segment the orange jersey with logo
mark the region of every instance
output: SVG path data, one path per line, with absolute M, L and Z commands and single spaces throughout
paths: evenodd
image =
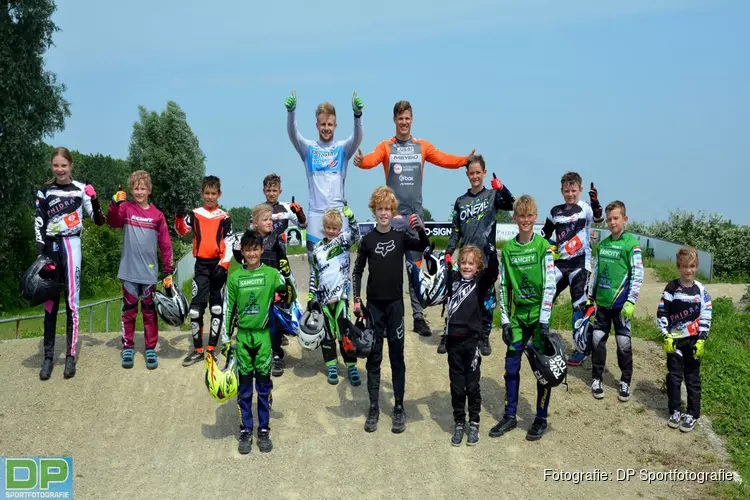
M 226 269 L 228 268 L 231 255 L 231 250 L 226 243 L 226 238 L 231 234 L 232 230 L 230 215 L 218 207 L 210 209 L 206 207 L 199 207 L 182 217 L 175 217 L 175 231 L 182 237 L 193 231 L 193 256 L 199 259 L 220 259 L 220 265 Z
M 406 142 L 393 137 L 378 144 L 374 151 L 364 156 L 359 169 L 370 169 L 382 163 L 384 168 L 387 186 L 392 189 L 399 203 L 399 214 L 411 214 L 415 213 L 422 217 L 422 183 L 424 163 L 428 162 L 443 168 L 457 169 L 466 165 L 468 161 L 468 156 L 458 156 L 441 152 L 428 141 L 411 137 Z

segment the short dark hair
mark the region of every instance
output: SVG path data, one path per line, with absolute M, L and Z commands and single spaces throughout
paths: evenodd
M 576 172 L 567 172 L 562 176 L 561 180 L 561 184 L 563 187 L 570 184 L 575 184 L 582 188 L 582 179 L 580 175 Z
M 476 154 L 468 157 L 468 162 L 467 160 L 466 168 L 468 169 L 469 166 L 474 163 L 479 163 L 484 171 L 486 171 L 486 166 L 485 161 L 482 155 L 478 155 Z
M 221 192 L 221 182 L 219 178 L 213 175 L 210 175 L 203 178 L 201 186 L 201 192 L 207 188 L 214 188 Z
M 280 176 L 274 173 L 273 173 L 266 175 L 263 181 L 263 187 L 265 188 L 272 185 L 277 185 L 281 186 L 281 180 Z
M 253 229 L 246 230 L 241 239 L 240 244 L 241 249 L 254 247 L 259 246 L 263 247 L 263 238 L 257 230 Z
M 397 102 L 394 106 L 393 111 L 393 115 L 394 119 L 401 113 L 408 110 L 413 117 L 413 113 L 411 105 L 408 101 L 403 100 Z
M 618 209 L 621 211 L 621 215 L 626 216 L 626 209 L 625 205 L 622 201 L 618 200 L 616 200 L 611 202 L 606 206 L 605 213 L 608 214 L 612 211 L 616 209 Z

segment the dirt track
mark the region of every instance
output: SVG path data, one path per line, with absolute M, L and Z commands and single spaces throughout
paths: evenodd
M 526 362 L 522 372 L 518 429 L 499 439 L 488 438 L 487 431 L 502 416 L 504 394 L 502 341 L 493 334 L 493 354 L 483 360 L 481 438 L 477 448 L 450 446 L 452 421 L 446 357 L 436 353 L 437 335 L 424 339 L 413 333 L 407 333 L 406 433 L 397 436 L 390 432 L 392 401 L 387 355 L 384 360 L 380 428 L 371 435 L 362 430 L 367 403 L 363 360 L 359 363 L 364 384 L 353 389 L 344 378 L 336 388 L 326 383 L 321 353 L 302 353 L 294 340 L 287 349 L 287 372 L 274 383 L 272 421 L 273 453 L 261 455 L 256 444 L 248 457 L 236 452 L 237 411 L 235 401 L 219 406 L 208 396 L 202 381 L 202 364 L 185 369 L 180 364 L 190 345 L 187 333 L 165 332 L 159 343 L 160 367 L 152 372 L 144 368 L 142 336 L 137 336 L 136 368 L 124 371 L 119 364 L 119 339 L 115 334 L 82 335 L 77 377 L 71 380 L 62 379 L 64 337 L 58 337 L 58 357 L 51 381 L 40 382 L 41 338 L 0 342 L 0 379 L 4 381 L 0 409 L 0 456 L 73 455 L 76 498 L 209 499 L 220 497 L 285 499 L 310 498 L 506 498 L 706 498 L 707 484 L 667 481 L 649 483 L 636 479 L 619 483 L 615 478 L 616 469 L 716 471 L 728 467 L 710 445 L 703 428 L 686 435 L 666 427 L 666 396 L 662 388 L 665 370 L 663 353 L 655 346 L 635 339 L 633 398 L 623 405 L 616 398 L 615 377 L 605 374 L 606 398 L 598 402 L 589 395 L 590 363 L 570 371 L 568 393 L 563 387 L 552 391 L 548 433 L 536 444 L 525 441 L 525 432 L 534 417 L 535 386 Z M 544 468 L 568 471 L 602 471 L 611 473 L 611 481 L 569 482 L 544 481 Z M 433 329 L 440 327 L 439 308 L 427 311 Z M 612 343 L 607 367 L 619 377 Z M 293 267 L 296 276 L 305 276 L 306 263 L 297 260 Z M 407 328 L 412 326 L 407 300 Z

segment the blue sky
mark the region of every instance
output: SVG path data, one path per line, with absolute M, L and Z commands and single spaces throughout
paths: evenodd
M 463 2 L 432 0 L 361 2 L 253 2 L 223 1 L 208 9 L 206 2 L 178 0 L 114 2 L 58 1 L 56 46 L 47 53 L 47 65 L 66 85 L 72 113 L 64 130 L 49 142 L 86 152 L 126 158 L 138 105 L 161 111 L 171 99 L 184 109 L 207 157 L 207 172 L 223 178 L 225 206 L 251 206 L 262 201 L 261 179 L 272 170 L 282 176 L 283 198 L 307 202 L 307 186 L 303 166 L 286 135 L 284 99 L 294 87 L 298 97 L 298 124 L 305 137 L 316 138 L 314 108 L 325 99 L 335 103 L 339 115 L 336 139 L 344 139 L 352 132 L 351 95 L 355 89 L 365 102 L 363 152 L 370 152 L 379 141 L 393 136 L 392 106 L 402 98 L 414 106 L 413 133 L 446 152 L 467 155 L 474 147 L 516 196 L 526 192 L 537 198 L 541 217 L 560 200 L 559 179 L 566 170 L 578 170 L 586 183 L 595 182 L 603 202 L 622 199 L 632 220 L 647 221 L 665 218 L 671 208 L 719 213 L 738 223 L 750 223 L 744 203 L 750 183 L 750 137 L 746 123 L 750 113 L 749 2 L 713 0 L 474 0 Z M 439 221 L 447 219 L 452 202 L 469 186 L 463 170 L 446 170 L 426 164 L 423 202 Z M 350 164 L 346 187 L 347 198 L 361 221 L 370 217 L 365 203 L 372 189 L 385 182 L 382 167 L 363 172 Z

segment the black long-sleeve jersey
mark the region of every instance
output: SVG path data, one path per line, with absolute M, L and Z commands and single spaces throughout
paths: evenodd
M 392 300 L 401 299 L 403 295 L 403 277 L 404 255 L 407 250 L 422 252 L 429 244 L 429 240 L 423 228 L 418 231 L 419 240 L 410 235 L 405 231 L 391 228 L 388 232 L 382 233 L 376 227 L 364 236 L 361 240 L 354 268 L 354 298 L 361 298 L 361 281 L 365 266 L 369 267 L 369 273 L 366 290 L 368 299 L 383 300 Z
M 484 299 L 489 289 L 497 279 L 499 274 L 499 262 L 496 250 L 492 247 L 491 251 L 484 253 L 488 261 L 487 267 L 472 279 L 467 279 L 461 276 L 460 272 L 453 270 L 448 270 L 448 300 L 446 308 L 448 312 L 448 326 L 447 331 L 449 336 L 478 336 L 483 329 L 482 320 L 484 313 Z
M 549 239 L 554 231 L 556 238 L 557 251 L 560 257 L 554 262 L 557 267 L 580 267 L 582 263 L 587 271 L 591 271 L 591 255 L 590 228 L 592 223 L 598 223 L 602 221 L 602 209 L 598 201 L 595 207 L 580 199 L 576 204 L 572 205 L 561 204 L 553 207 L 545 222 L 542 232 L 544 238 Z
M 446 253 L 452 254 L 459 245 L 463 246 L 469 244 L 477 245 L 481 250 L 488 241 L 496 242 L 496 217 L 499 210 L 512 210 L 515 199 L 507 187 L 503 186 L 503 190 L 495 190 L 484 188 L 475 194 L 469 190 L 456 199 L 452 213 L 452 227 Z
M 703 284 L 697 280 L 689 287 L 683 286 L 678 278 L 667 283 L 662 295 L 657 312 L 657 323 L 663 335 L 670 335 L 674 338 L 694 337 L 696 336 L 700 339 L 707 339 L 710 330 L 712 319 L 712 303 L 710 295 Z

